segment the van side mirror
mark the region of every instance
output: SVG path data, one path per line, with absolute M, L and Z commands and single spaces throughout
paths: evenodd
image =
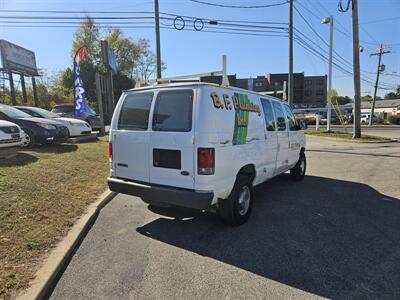
M 299 126 L 301 130 L 306 130 L 308 128 L 307 121 L 305 120 L 299 120 L 298 123 L 299 121 Z

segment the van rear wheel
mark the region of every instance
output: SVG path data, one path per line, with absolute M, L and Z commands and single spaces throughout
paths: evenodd
M 295 166 L 290 170 L 290 175 L 293 180 L 298 181 L 304 179 L 306 171 L 306 157 L 304 151 L 301 151 L 299 157 L 299 159 Z
M 248 176 L 239 174 L 237 177 L 234 187 L 229 197 L 221 201 L 218 206 L 217 212 L 220 218 L 226 223 L 233 226 L 243 225 L 248 219 L 250 215 L 252 207 L 253 201 L 253 187 L 249 177 Z

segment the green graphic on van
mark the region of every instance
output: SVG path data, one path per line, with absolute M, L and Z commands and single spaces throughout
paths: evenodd
M 246 142 L 248 128 L 249 114 L 249 110 L 245 110 L 241 108 L 246 108 L 251 106 L 253 104 L 248 100 L 248 95 L 244 94 L 235 93 L 233 97 L 233 102 L 235 110 L 235 119 L 233 139 L 233 145 L 239 145 L 247 143 Z

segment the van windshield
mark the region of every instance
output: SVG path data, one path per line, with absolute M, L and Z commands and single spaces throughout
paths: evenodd
M 192 116 L 193 94 L 193 90 L 180 90 L 178 91 L 162 91 L 158 93 L 154 111 L 152 128 L 155 131 L 189 132 L 192 127 Z
M 148 125 L 149 113 L 151 104 L 153 97 L 153 92 L 149 93 L 139 93 L 129 94 L 125 97 L 124 102 L 121 109 L 118 125 L 118 129 L 135 130 L 147 130 Z

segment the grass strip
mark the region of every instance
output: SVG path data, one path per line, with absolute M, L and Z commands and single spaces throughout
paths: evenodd
M 99 195 L 106 189 L 106 179 L 109 173 L 109 168 L 107 156 L 107 139 L 101 139 L 96 142 L 73 145 L 66 144 L 43 147 L 37 147 L 30 150 L 17 151 L 16 157 L 5 159 L 0 159 L 0 299 L 14 298 L 18 290 L 26 288 L 48 252 L 65 236 L 74 223 L 85 211 L 87 206 L 96 200 Z

